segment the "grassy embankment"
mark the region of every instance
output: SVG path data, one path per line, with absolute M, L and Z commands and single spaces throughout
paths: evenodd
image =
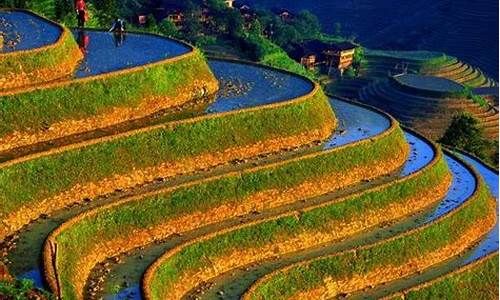
M 224 272 L 227 266 L 218 266 L 217 262 L 225 264 L 232 259 L 237 259 L 228 269 L 243 264 L 247 264 L 276 255 L 284 254 L 279 251 L 291 252 L 321 243 L 338 239 L 350 234 L 364 230 L 395 217 L 391 213 L 391 209 L 396 210 L 395 206 L 403 206 L 417 197 L 425 199 L 427 206 L 439 199 L 447 188 L 448 167 L 440 155 L 431 165 L 412 176 L 360 193 L 331 201 L 322 205 L 295 212 L 290 212 L 263 222 L 240 226 L 234 229 L 215 234 L 170 251 L 156 262 L 148 271 L 144 280 L 145 292 L 149 299 L 163 299 L 180 296 L 179 290 L 186 292 L 192 287 L 184 281 L 194 278 L 205 281 L 209 278 L 198 278 L 199 274 L 208 273 L 212 276 L 217 276 L 209 271 L 214 269 Z M 444 186 L 443 191 L 426 194 L 437 186 Z M 380 218 L 369 220 L 368 216 L 373 216 L 374 211 Z M 422 209 L 415 204 L 413 210 Z M 325 240 L 317 237 L 322 235 L 326 236 Z M 207 266 L 206 261 L 213 262 Z M 265 254 L 261 258 L 261 250 Z
M 63 297 L 72 298 L 81 295 L 85 279 L 96 262 L 117 254 L 121 251 L 152 242 L 151 237 L 164 238 L 172 233 L 184 231 L 241 214 L 249 213 L 257 207 L 269 207 L 294 202 L 297 198 L 318 195 L 332 190 L 331 186 L 342 186 L 342 177 L 352 172 L 356 184 L 364 178 L 365 173 L 358 174 L 357 168 L 369 170 L 372 176 L 379 176 L 391 171 L 384 163 L 390 164 L 393 169 L 401 165 L 406 157 L 407 149 L 402 131 L 396 127 L 388 134 L 384 134 L 380 139 L 366 140 L 355 145 L 323 151 L 295 159 L 252 169 L 241 172 L 236 172 L 203 181 L 190 184 L 139 198 L 135 198 L 102 208 L 78 217 L 63 225 L 49 238 L 45 248 L 44 259 L 49 280 L 53 289 L 58 285 L 54 283 L 54 275 L 51 250 L 57 245 L 56 266 Z M 292 192 L 299 185 L 307 185 L 305 192 L 298 191 Z M 329 176 L 333 183 L 321 185 L 322 179 Z M 273 119 L 266 117 L 266 123 Z M 272 203 L 281 199 L 285 199 L 278 203 Z M 74 256 L 75 251 L 81 255 Z M 348 177 L 345 181 L 353 179 Z
M 498 283 L 499 277 L 498 256 L 497 252 L 470 265 L 457 270 L 456 272 L 451 273 L 419 286 L 415 287 L 392 296 L 386 297 L 387 300 L 408 299 L 408 300 L 419 299 L 450 299 L 459 300 L 482 299 L 496 299 L 498 296 Z
M 198 50 L 189 53 L 148 65 L 91 77 L 54 83 L 17 91 L 0 93 L 0 110 L 2 114 L 0 120 L 0 137 L 17 132 L 27 132 L 40 131 L 46 129 L 55 123 L 71 120 L 78 120 L 107 114 L 117 108 L 138 108 L 141 104 L 145 106 L 151 101 L 158 102 L 159 99 L 169 99 L 165 105 L 177 102 L 186 102 L 196 97 L 201 97 L 203 87 L 207 87 L 207 93 L 215 93 L 217 86 L 216 80 L 209 68 L 204 58 Z
M 0 165 L 0 214 L 5 223 L 0 228 L 0 236 L 5 236 L 39 214 L 49 212 L 56 207 L 60 207 L 87 197 L 91 198 L 106 191 L 111 192 L 118 188 L 125 188 L 163 176 L 162 172 L 173 175 L 219 164 L 234 159 L 257 155 L 268 150 L 265 146 L 267 141 L 275 143 L 268 145 L 271 151 L 278 151 L 284 147 L 292 147 L 326 138 L 331 134 L 335 122 L 333 113 L 326 98 L 320 89 L 314 89 L 310 94 L 291 101 L 249 109 L 205 116 L 163 124 L 96 140 L 21 159 Z M 205 157 L 208 159 L 197 162 L 197 157 Z M 120 181 L 120 176 L 124 177 L 125 181 Z
M 83 57 L 73 36 L 69 30 L 46 19 L 46 21 L 60 28 L 61 34 L 58 40 L 53 44 L 38 48 L 0 54 L 0 89 L 15 88 L 45 82 L 63 77 L 72 75 L 79 62 Z
M 417 272 L 423 267 L 427 267 L 426 259 L 430 259 L 431 263 L 435 263 L 457 253 L 472 245 L 495 224 L 495 214 L 494 203 L 484 182 L 480 180 L 478 188 L 473 196 L 464 204 L 455 210 L 424 226 L 387 240 L 362 248 L 344 252 L 336 255 L 323 257 L 291 266 L 270 274 L 256 283 L 247 295 L 246 299 L 285 299 L 299 295 L 310 295 L 318 290 L 325 292 L 332 297 L 336 294 L 364 288 L 368 285 L 396 279 L 402 276 Z

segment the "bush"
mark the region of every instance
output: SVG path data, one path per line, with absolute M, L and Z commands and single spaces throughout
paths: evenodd
M 454 116 L 450 125 L 441 139 L 439 139 L 439 142 L 452 147 L 464 150 L 473 154 L 482 159 L 489 159 L 486 152 L 489 144 L 489 141 L 485 138 L 483 129 L 479 121 L 471 113 L 462 113 Z
M 0 281 L 0 299 L 15 300 L 42 300 L 55 299 L 55 297 L 46 291 L 35 289 L 32 281 L 24 279 L 23 280 L 7 281 Z

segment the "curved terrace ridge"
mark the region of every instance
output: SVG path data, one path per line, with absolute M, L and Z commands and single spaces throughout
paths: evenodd
M 348 147 L 354 149 L 353 147 L 364 147 L 369 140 L 378 139 L 393 129 L 396 122 L 391 117 L 384 113 L 367 106 L 353 103 L 331 98 L 330 102 L 336 114 L 339 125 L 336 133 L 331 136 L 328 140 L 324 142 L 319 153 L 313 155 L 327 159 L 331 150 Z M 130 253 L 126 254 L 123 262 L 116 267 L 120 269 L 116 271 L 112 270 L 104 284 L 105 286 L 104 290 L 111 286 L 115 286 L 122 276 L 126 276 L 130 287 L 122 290 L 115 295 L 104 295 L 105 298 L 118 296 L 123 297 L 131 296 L 131 293 L 140 294 L 140 290 L 139 286 L 140 278 L 153 257 L 152 253 L 156 253 L 174 243 L 169 238 L 166 242 L 148 246 L 144 248 L 134 250 Z M 416 159 L 409 165 L 404 167 L 404 172 L 413 172 L 429 162 L 433 158 L 432 151 L 423 151 L 422 155 L 427 158 Z M 94 286 L 97 271 L 92 273 L 88 284 Z M 182 236 L 185 239 L 196 236 L 196 234 L 187 233 Z M 386 161 L 385 154 L 379 154 L 379 161 Z M 305 154 L 299 159 L 306 162 L 309 155 Z M 371 167 L 378 166 L 380 162 L 372 162 Z M 346 191 L 359 187 L 359 184 L 355 184 L 355 188 L 347 187 Z M 354 168 L 344 173 L 357 172 Z M 307 202 L 319 200 L 318 199 L 307 199 Z M 377 178 L 373 181 L 382 181 L 382 178 Z M 136 260 L 138 256 L 143 257 L 140 261 Z M 296 204 L 286 205 L 293 208 Z M 375 148 L 381 150 L 383 146 Z M 284 208 L 279 208 L 279 210 L 287 210 Z M 340 181 L 343 175 L 339 175 Z M 337 185 L 333 183 L 332 188 Z M 333 174 L 334 169 L 330 170 Z M 342 192 L 338 194 L 347 194 Z
M 226 176 L 219 178 L 214 178 L 209 181 L 206 180 L 192 183 L 188 186 L 187 186 L 182 189 L 196 189 L 200 186 L 211 184 L 215 184 L 220 181 L 234 180 L 231 178 L 237 178 L 242 177 L 243 180 L 248 177 L 252 177 L 256 180 L 260 180 L 260 176 L 267 174 L 266 178 L 274 173 L 278 174 L 273 176 L 273 178 L 281 173 L 280 169 L 290 169 L 292 172 L 296 166 L 309 164 L 314 161 L 322 160 L 324 156 L 326 160 L 334 161 L 333 158 L 337 156 L 342 157 L 344 152 L 350 157 L 349 151 L 356 151 L 356 146 L 363 147 L 361 146 L 380 148 L 380 150 L 385 149 L 392 148 L 391 153 L 393 153 L 396 148 L 395 146 L 389 147 L 384 147 L 385 141 L 393 138 L 394 134 L 400 133 L 397 129 L 397 123 L 394 122 L 393 119 L 389 119 L 392 125 L 388 130 L 384 130 L 380 133 L 377 131 L 374 132 L 374 136 L 370 139 L 370 135 L 366 136 L 360 135 L 356 129 L 351 129 L 350 132 L 352 132 L 360 138 L 360 141 L 351 143 L 346 139 L 347 144 L 341 146 L 343 141 L 339 140 L 337 144 L 341 147 L 334 147 L 334 143 L 330 145 L 326 146 L 325 150 L 284 161 L 256 167 L 244 172 L 231 174 L 230 172 Z M 45 266 L 49 266 L 52 259 L 51 254 L 51 245 L 60 244 L 57 240 L 60 236 L 65 235 L 65 227 L 69 230 L 76 224 L 80 223 L 84 224 L 86 219 L 101 215 L 101 211 L 109 210 L 109 212 L 117 209 L 121 210 L 131 205 L 133 206 L 135 202 L 145 203 L 144 199 L 132 199 L 115 204 L 111 204 L 86 213 L 76 217 L 64 224 L 57 230 L 52 233 L 45 247 Z M 284 201 L 285 200 L 289 202 L 294 199 L 290 199 L 285 195 L 281 196 L 275 195 L 274 199 L 276 199 L 265 205 L 271 206 L 282 205 L 280 202 L 272 203 L 279 200 Z M 279 185 L 273 188 L 274 184 L 266 188 L 267 183 L 265 184 L 259 185 L 259 190 L 252 192 L 252 194 L 258 192 L 261 188 L 274 190 L 279 189 L 278 191 L 287 187 L 280 188 Z M 345 180 L 341 178 L 339 180 L 335 179 L 335 185 L 332 184 L 332 188 Z M 308 173 L 316 174 L 315 173 L 321 174 L 321 172 L 325 173 L 326 170 L 321 171 L 314 171 L 311 169 Z M 332 166 L 332 176 L 338 178 L 336 174 L 338 171 Z M 381 168 L 373 168 L 372 163 L 368 167 L 377 173 L 384 170 L 375 171 Z M 385 125 L 387 121 L 386 117 L 381 117 L 380 121 Z M 307 194 L 312 192 L 316 193 L 321 192 L 309 188 Z M 330 185 L 322 184 L 322 189 L 329 188 Z M 54 278 L 53 276 L 54 272 L 52 270 L 49 274 L 50 278 Z M 365 173 L 356 170 L 355 173 L 361 173 L 361 175 Z M 257 199 L 256 197 L 256 203 L 260 203 L 262 201 Z M 349 161 L 345 161 L 345 165 L 349 165 Z M 380 140 L 381 145 L 378 147 L 378 140 Z M 238 210 L 234 209 L 236 211 L 245 212 L 238 208 Z M 358 181 L 364 178 L 368 175 L 356 180 Z M 317 180 L 316 182 L 318 183 L 323 180 Z M 224 200 L 225 202 L 230 201 L 230 199 Z M 399 165 L 399 158 L 396 164 Z M 247 184 L 240 184 L 244 187 Z M 204 217 L 199 220 L 205 220 L 205 217 Z M 219 219 L 221 214 L 217 214 Z M 190 224 L 193 222 L 189 222 L 185 224 Z M 279 170 L 274 172 L 273 169 Z M 265 180 L 261 180 L 264 183 L 267 179 Z M 392 156 L 392 154 L 388 154 L 388 156 Z M 376 159 L 380 159 L 379 155 Z M 262 196 L 266 196 L 264 192 Z M 136 247 L 140 245 L 132 245 Z M 315 168 L 315 165 L 310 167 Z M 275 181 L 275 178 L 270 180 Z M 53 287 L 57 285 L 52 284 Z M 165 202 L 166 202 L 162 200 L 161 203 Z M 159 205 L 160 201 L 156 204 Z M 333 156 L 330 158 L 327 156 Z M 60 270 L 59 274 L 62 274 Z M 298 182 L 300 185 L 301 181 Z M 207 202 L 211 203 L 212 201 Z
M 373 251 L 378 254 L 377 249 L 382 247 L 388 243 L 399 243 L 401 240 L 401 245 L 405 245 L 402 241 L 406 238 L 411 238 L 423 232 L 431 232 L 440 226 L 461 215 L 464 217 L 470 217 L 470 214 L 482 214 L 487 223 L 480 223 L 484 228 L 478 231 L 479 237 L 470 236 L 464 237 L 468 246 L 464 247 L 464 245 L 457 247 L 461 251 L 452 255 L 458 255 L 486 237 L 488 231 L 493 225 L 496 218 L 496 211 L 490 197 L 488 196 L 487 187 L 484 181 L 477 171 L 457 157 L 452 154 L 447 154 L 449 162 L 456 166 L 463 165 L 460 167 L 466 169 L 474 179 L 476 184 L 473 191 L 464 193 L 457 189 L 463 182 L 455 183 L 456 187 L 451 189 L 447 198 L 454 203 L 439 206 L 441 207 L 433 213 L 417 222 L 409 229 L 388 239 L 354 249 L 338 253 L 321 256 L 311 259 L 304 260 L 274 271 L 257 280 L 244 295 L 243 299 L 260 299 L 261 292 L 273 292 L 272 289 L 266 289 L 265 286 L 278 277 L 282 278 L 281 284 L 285 284 L 288 274 L 295 274 L 291 276 L 298 276 L 297 270 L 306 270 L 311 266 L 316 269 L 322 262 L 350 255 L 355 253 L 356 257 L 367 251 Z M 470 222 L 475 220 L 468 219 L 469 227 L 466 231 L 475 232 L 476 230 L 475 225 Z M 306 290 L 299 289 L 294 288 L 293 294 L 307 295 Z M 377 284 L 388 284 L 381 281 L 376 277 L 366 274 L 364 274 L 373 280 L 377 279 Z M 340 289 L 342 285 L 349 287 L 348 280 L 345 282 L 338 278 Z M 360 259 L 358 267 L 364 270 L 361 266 L 364 263 L 370 264 L 369 261 Z M 335 296 L 335 292 L 340 290 L 328 290 L 330 297 Z M 334 275 L 327 270 L 318 278 L 323 278 L 327 274 Z M 381 271 L 381 279 L 390 274 Z M 433 265 L 422 264 L 425 270 Z M 366 287 L 361 285 L 354 288 L 360 290 Z M 382 258 L 377 256 L 373 258 L 378 261 Z M 370 284 L 370 281 L 362 281 L 363 284 Z M 416 273 L 418 268 L 412 271 Z M 421 263 L 415 262 L 417 266 Z M 455 196 L 460 195 L 458 199 Z M 356 261 L 357 257 L 352 260 Z M 382 288 L 386 289 L 387 285 Z M 445 224 L 443 228 L 447 228 Z M 291 297 L 290 293 L 287 297 Z
M 6 10 L 0 9 L 0 31 L 3 37 L 0 46 L 0 94 L 5 90 L 14 89 L 46 82 L 62 78 L 71 75 L 83 55 L 79 50 L 69 30 L 56 23 L 28 11 L 16 10 Z
M 384 194 L 386 190 L 399 189 L 399 185 L 406 185 L 413 181 L 419 181 L 428 175 L 422 175 L 427 172 L 418 172 L 411 175 L 363 192 L 347 196 L 321 205 L 309 207 L 296 212 L 290 212 L 258 222 L 243 225 L 211 234 L 189 242 L 168 252 L 149 269 L 144 277 L 146 299 L 159 299 L 165 297 L 176 297 L 180 296 L 178 288 L 180 288 L 179 284 L 168 287 L 170 293 L 166 293 L 165 286 L 160 287 L 161 283 L 179 272 L 179 277 L 183 279 L 185 283 L 189 282 L 188 288 L 195 281 L 188 279 L 192 276 L 199 281 L 206 280 L 209 274 L 217 274 L 226 270 L 233 264 L 240 266 L 241 262 L 250 263 L 264 258 L 283 254 L 296 248 L 281 240 L 279 235 L 291 234 L 290 241 L 300 249 L 308 244 L 304 234 L 310 231 L 312 242 L 316 238 L 325 243 L 330 239 L 321 240 L 322 235 L 343 237 L 344 232 L 360 230 L 357 226 L 351 227 L 351 222 L 357 225 L 357 218 L 351 215 L 352 211 L 346 208 L 350 205 L 365 209 L 369 209 L 364 205 L 355 204 L 358 198 L 362 198 L 366 195 Z M 386 212 L 389 219 L 400 202 L 409 201 L 413 198 L 412 194 L 401 198 L 393 198 L 388 195 L 381 196 L 366 196 L 373 199 L 385 198 L 390 202 L 392 198 L 396 203 Z M 235 247 L 241 251 L 241 255 L 232 252 L 231 248 L 225 248 L 230 236 L 234 236 L 238 241 L 251 249 L 247 250 L 236 244 Z M 209 258 L 213 262 L 215 271 L 211 272 L 206 268 L 201 266 L 198 261 L 199 255 Z M 431 173 L 442 167 L 442 161 L 439 159 L 425 168 Z M 440 197 L 440 192 L 434 191 L 432 196 L 419 193 L 422 198 L 434 202 L 433 197 Z M 220 253 L 214 253 L 211 248 L 218 241 L 222 244 Z M 446 178 L 436 179 L 436 186 L 446 185 Z M 163 263 L 161 270 L 161 275 L 153 275 L 155 269 Z M 411 209 L 421 208 L 422 203 L 415 202 Z M 156 291 L 151 293 L 152 289 L 147 285 L 153 281 Z M 263 235 L 252 237 L 249 233 L 254 231 Z M 230 263 L 224 259 L 224 254 L 233 258 Z M 188 271 L 191 264 L 195 266 L 192 274 Z M 317 221 L 317 229 L 313 230 L 312 225 Z M 342 216 L 343 208 L 346 209 L 347 216 Z M 333 222 L 337 226 L 328 227 L 329 222 Z M 339 223 L 335 223 L 336 218 L 343 219 Z M 170 272 L 177 267 L 183 270 Z M 339 207 L 340 211 L 333 212 L 335 207 Z M 253 248 L 252 244 L 258 245 L 258 250 Z M 234 257 L 240 257 L 241 261 L 235 261 Z M 364 220 L 369 224 L 376 221 Z M 201 268 L 197 274 L 196 266 Z M 235 237 L 240 231 L 242 236 Z M 259 254 L 262 246 L 263 255 Z M 405 214 L 404 210 L 397 212 Z M 296 221 L 292 221 L 295 214 Z M 295 236 L 288 232 L 295 232 Z M 183 275 L 184 267 L 187 269 Z M 263 237 L 263 242 L 258 238 Z M 186 261 L 181 260 L 184 256 Z M 274 227 L 281 228 L 273 230 Z M 332 212 L 331 216 L 327 211 Z M 191 261 L 191 254 L 194 255 Z M 266 227 L 270 227 L 268 232 Z M 183 285 L 184 290 L 187 287 Z

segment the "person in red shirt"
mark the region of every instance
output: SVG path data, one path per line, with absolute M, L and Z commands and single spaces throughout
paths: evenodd
M 75 7 L 77 14 L 78 23 L 78 27 L 83 28 L 85 24 L 86 18 L 86 5 L 84 0 L 76 0 L 75 3 Z

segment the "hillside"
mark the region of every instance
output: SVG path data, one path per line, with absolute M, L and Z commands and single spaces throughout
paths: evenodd
M 10 18 L 7 28 L 16 28 L 20 47 L 32 30 L 13 26 L 29 16 L 35 26 L 53 27 L 59 38 L 50 40 L 41 30 L 36 36 L 38 42 L 23 50 L 0 53 L 0 74 L 26 78 L 0 90 L 0 299 L 52 300 L 137 299 L 325 299 L 367 296 L 420 299 L 437 299 L 428 294 L 438 294 L 440 299 L 494 299 L 498 294 L 498 172 L 469 154 L 449 151 L 397 122 L 393 117 L 374 107 L 325 95 L 319 84 L 294 73 L 242 60 L 207 58 L 198 49 L 181 41 L 150 33 L 114 32 L 82 29 L 73 31 L 26 11 L 0 10 L 0 18 Z M 396 90 L 415 92 L 426 97 L 440 98 L 462 92 L 463 85 L 440 77 L 408 75 L 393 78 Z M 53 79 L 26 75 L 64 64 L 64 58 L 75 58 L 75 63 L 64 77 Z M 80 53 L 78 60 L 63 45 Z M 435 62 L 450 62 L 444 55 Z
M 423 0 L 398 2 L 387 0 L 374 1 L 366 0 L 329 1 L 267 0 L 251 0 L 247 2 L 268 7 L 281 6 L 296 11 L 303 9 L 309 9 L 319 17 L 326 32 L 334 32 L 336 22 L 341 23 L 342 33 L 348 35 L 355 35 L 366 47 L 399 50 L 431 50 L 444 52 L 479 67 L 492 77 L 498 79 L 498 1 L 486 0 L 477 0 L 472 6 L 470 1 L 460 0 L 455 1 L 447 0 Z

